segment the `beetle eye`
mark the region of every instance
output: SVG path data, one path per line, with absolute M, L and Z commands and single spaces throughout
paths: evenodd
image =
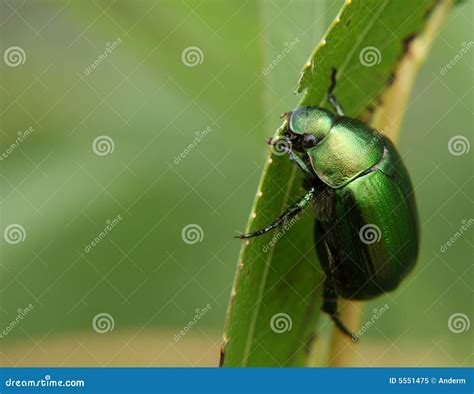
M 317 139 L 314 135 L 310 134 L 305 134 L 303 140 L 303 147 L 307 149 L 308 148 L 314 147 L 317 143 Z

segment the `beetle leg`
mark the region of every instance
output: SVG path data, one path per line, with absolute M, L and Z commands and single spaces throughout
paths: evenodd
M 333 68 L 331 76 L 331 84 L 328 91 L 327 98 L 331 105 L 335 108 L 336 112 L 339 116 L 344 116 L 344 112 L 342 107 L 340 103 L 337 100 L 333 93 L 336 83 L 336 77 L 337 73 L 336 69 Z
M 344 116 L 344 111 L 341 105 L 337 100 L 336 97 L 331 93 L 333 92 L 328 92 L 327 98 L 331 105 L 335 108 L 336 112 L 339 116 Z
M 290 160 L 291 161 L 296 164 L 301 171 L 306 175 L 312 178 L 314 177 L 314 175 L 311 170 L 303 160 L 298 155 L 294 153 L 291 147 L 285 146 L 284 148 Z M 274 145 L 278 143 L 279 142 L 272 139 L 268 139 L 266 144 L 273 145 Z
M 354 342 L 358 341 L 358 337 L 349 330 L 340 319 L 337 306 L 338 300 L 338 296 L 334 281 L 334 279 L 331 274 L 326 277 L 324 284 L 323 295 L 323 300 L 322 311 L 329 314 L 332 320 L 340 331 L 344 334 L 350 337 Z
M 316 194 L 315 188 L 311 188 L 296 204 L 292 205 L 270 225 L 264 228 L 252 233 L 247 233 L 234 237 L 236 238 L 245 239 L 254 237 L 262 235 L 270 231 L 275 228 L 280 226 L 286 223 L 290 219 L 295 216 L 306 208 L 308 204 L 312 201 Z
M 302 170 L 304 174 L 312 178 L 314 177 L 314 175 L 310 169 L 302 159 L 291 150 L 287 151 L 289 159 L 294 163 Z

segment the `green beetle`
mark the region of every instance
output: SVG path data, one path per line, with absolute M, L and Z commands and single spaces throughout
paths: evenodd
M 344 116 L 342 108 L 330 91 L 327 98 L 336 110 L 336 115 L 321 107 L 302 107 L 286 114 L 286 123 L 283 135 L 287 142 L 284 148 L 289 157 L 305 175 L 304 186 L 307 192 L 297 203 L 291 206 L 269 226 L 256 232 L 240 235 L 239 238 L 245 239 L 261 235 L 285 223 L 309 205 L 313 206 L 315 213 L 314 237 L 316 250 L 326 276 L 324 284 L 322 310 L 329 314 L 339 330 L 357 340 L 356 336 L 350 332 L 338 317 L 337 296 L 354 300 L 367 300 L 395 289 L 415 265 L 418 252 L 419 234 L 417 211 L 413 189 L 408 173 L 396 149 L 389 139 L 358 120 Z M 268 144 L 275 145 L 282 140 L 269 140 Z

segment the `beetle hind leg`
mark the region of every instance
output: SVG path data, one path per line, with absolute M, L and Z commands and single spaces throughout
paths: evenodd
M 338 329 L 344 334 L 350 337 L 354 342 L 358 341 L 358 337 L 350 331 L 340 319 L 338 311 L 338 296 L 333 277 L 330 275 L 326 277 L 324 284 L 322 311 L 328 314 Z

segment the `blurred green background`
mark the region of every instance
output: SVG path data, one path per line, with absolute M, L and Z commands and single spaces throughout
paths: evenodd
M 272 135 L 279 122 L 279 114 L 295 106 L 299 98 L 294 92 L 301 67 L 339 9 L 342 1 L 159 1 L 1 1 L 1 149 L 1 241 L 0 352 L 3 365 L 215 365 L 240 243 L 231 237 L 244 228 L 268 148 L 263 139 Z M 371 318 L 372 310 L 389 302 L 390 308 L 363 337 L 354 365 L 472 365 L 472 327 L 457 334 L 448 328 L 448 319 L 458 312 L 466 324 L 472 320 L 472 250 L 474 229 L 468 228 L 450 247 L 440 250 L 472 216 L 472 152 L 467 151 L 472 140 L 472 44 L 472 1 L 453 9 L 418 77 L 401 132 L 400 148 L 416 189 L 423 234 L 419 265 L 398 291 L 368 303 L 362 324 Z M 103 312 L 112 326 L 102 334 L 93 321 Z M 198 243 L 183 236 L 182 229 L 192 223 Z M 451 154 L 448 141 L 460 141 L 464 154 Z M 467 46 L 467 50 L 450 69 L 442 69 Z M 18 227 L 21 241 L 11 238 L 12 223 Z M 264 69 L 278 57 L 276 66 L 264 73 Z M 186 327 L 190 328 L 177 341 L 175 336 Z M 17 58 L 9 57 L 16 46 Z M 100 243 L 89 245 L 98 236 Z M 34 308 L 25 315 L 28 304 Z

